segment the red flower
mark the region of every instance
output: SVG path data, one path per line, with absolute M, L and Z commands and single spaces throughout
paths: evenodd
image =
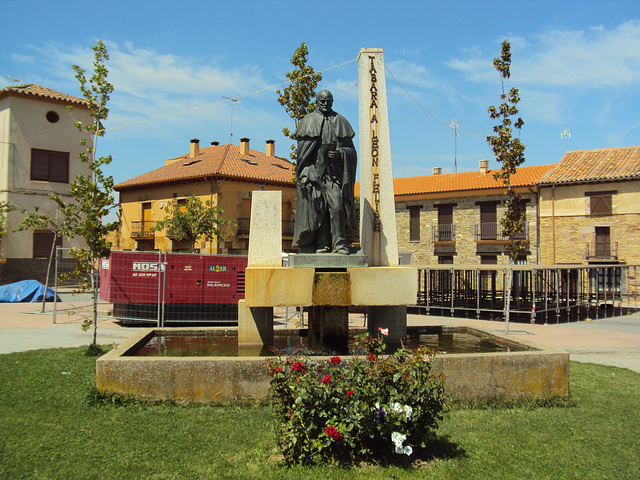
M 306 369 L 303 363 L 301 362 L 297 362 L 293 364 L 292 369 L 294 371 L 299 372 L 306 373 Z
M 347 392 L 347 396 L 350 397 L 352 396 L 354 392 L 352 391 L 354 390 L 348 390 Z
M 322 379 L 322 383 L 327 384 L 329 384 L 331 380 L 331 376 L 332 375 L 328 374 Z
M 336 365 L 341 363 L 341 361 L 340 357 L 336 356 L 332 357 L 331 357 L 330 361 L 332 364 L 336 364 Z
M 338 432 L 333 426 L 328 426 L 325 430 L 325 434 L 330 437 L 335 441 L 340 441 L 343 437 L 342 433 Z
M 373 361 L 375 360 L 375 357 L 373 353 L 369 353 L 368 358 L 368 360 Z

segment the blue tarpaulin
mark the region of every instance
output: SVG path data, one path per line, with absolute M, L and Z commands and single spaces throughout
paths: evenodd
M 22 281 L 2 286 L 0 286 L 0 303 L 36 302 L 42 302 L 45 290 L 45 286 L 36 280 L 25 280 Z M 55 292 L 53 288 L 49 287 L 46 294 L 46 301 L 53 301 L 54 299 Z M 56 301 L 60 301 L 59 296 Z

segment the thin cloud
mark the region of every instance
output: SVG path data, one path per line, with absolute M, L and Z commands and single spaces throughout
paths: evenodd
M 512 76 L 518 83 L 566 87 L 579 87 L 594 88 L 629 85 L 640 82 L 640 51 L 637 47 L 640 43 L 640 21 L 632 20 L 609 30 L 601 26 L 575 31 L 551 31 L 537 36 L 529 41 L 519 38 L 512 42 L 514 61 L 512 68 Z M 466 51 L 464 57 L 450 60 L 446 65 L 464 74 L 468 80 L 478 82 L 495 81 L 495 73 L 492 66 L 492 57 L 475 48 Z

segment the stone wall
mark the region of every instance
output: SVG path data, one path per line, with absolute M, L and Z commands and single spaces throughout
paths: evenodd
M 586 263 L 586 251 L 587 243 L 593 244 L 593 232 L 596 226 L 605 226 L 611 229 L 611 241 L 618 245 L 618 261 L 627 264 L 640 264 L 640 214 L 625 214 L 627 215 L 594 216 L 562 216 L 540 218 L 541 240 L 541 264 L 553 264 L 554 243 L 555 245 L 555 262 L 559 264 Z M 555 239 L 554 236 L 554 222 L 555 224 Z
M 498 223 L 506 210 L 503 203 L 504 195 L 479 196 L 458 197 L 447 199 L 440 198 L 406 201 L 396 201 L 396 218 L 398 237 L 398 248 L 400 252 L 412 252 L 413 264 L 437 264 L 439 255 L 452 255 L 455 264 L 480 264 L 481 260 L 480 255 L 496 255 L 498 264 L 509 264 L 508 256 L 504 254 L 505 242 L 475 242 L 473 226 L 480 223 L 480 207 L 475 203 L 481 201 L 501 201 L 497 208 L 497 217 Z M 438 225 L 438 211 L 435 205 L 441 205 L 447 203 L 455 203 L 453 210 L 453 222 L 455 233 L 455 242 L 451 244 L 434 244 L 432 239 Z M 520 196 L 528 202 L 526 208 L 529 237 L 527 255 L 527 263 L 537 263 L 537 215 L 536 194 L 524 194 Z M 410 207 L 420 206 L 420 241 L 410 241 Z

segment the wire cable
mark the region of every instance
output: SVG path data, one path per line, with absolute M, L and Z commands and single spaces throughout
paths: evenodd
M 230 101 L 230 99 L 226 99 L 176 112 L 140 121 L 106 129 L 107 130 L 116 130 L 122 128 L 133 126 L 178 115 Z M 234 99 L 239 99 L 248 96 L 258 94 L 264 91 L 270 90 L 292 82 L 292 80 L 291 80 L 273 85 L 232 97 Z M 320 73 L 346 65 L 357 60 L 357 58 L 332 66 L 311 74 L 300 77 L 302 79 L 315 74 Z

